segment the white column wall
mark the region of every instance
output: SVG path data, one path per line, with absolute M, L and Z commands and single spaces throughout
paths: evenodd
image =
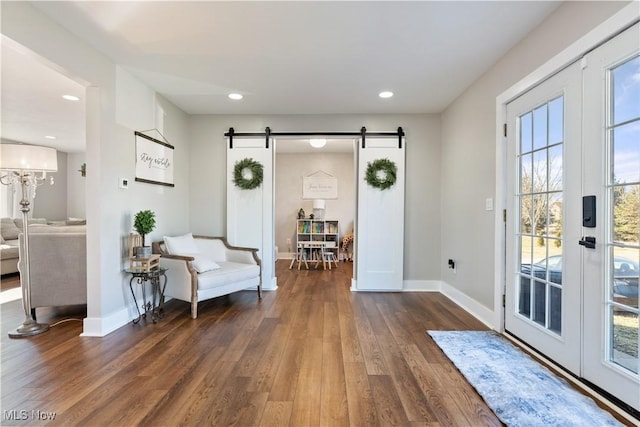
M 132 217 L 139 209 L 150 209 L 156 212 L 158 228 L 148 237 L 155 239 L 167 234 L 187 231 L 189 218 L 188 161 L 189 142 L 186 115 L 139 82 L 131 82 L 137 90 L 128 92 L 118 89 L 116 65 L 27 2 L 2 2 L 1 33 L 22 45 L 69 77 L 86 86 L 87 138 L 86 161 L 88 169 L 86 180 L 88 317 L 84 320 L 84 334 L 102 336 L 127 323 L 133 315 L 127 276 L 122 272 L 127 250 L 127 236 L 131 231 Z M 160 104 L 167 114 L 164 120 L 164 134 L 176 148 L 174 155 L 176 187 L 172 189 L 134 182 L 135 152 L 133 131 L 155 128 L 156 104 Z M 128 114 L 118 114 L 118 107 L 135 109 L 142 114 L 132 115 L 136 122 L 117 122 Z M 130 177 L 130 186 L 128 190 L 119 189 L 118 184 L 119 177 Z

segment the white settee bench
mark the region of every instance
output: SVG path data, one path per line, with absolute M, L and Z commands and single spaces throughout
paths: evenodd
M 261 269 L 261 261 L 257 254 L 259 249 L 231 246 L 224 237 L 194 236 L 190 233 L 182 236 L 172 237 L 164 237 L 164 241 L 153 242 L 152 247 L 154 253 L 161 255 L 160 266 L 169 269 L 166 273 L 167 283 L 164 295 L 191 303 L 191 312 L 193 320 L 197 318 L 197 308 L 198 302 L 250 288 L 257 288 L 259 300 L 262 296 Z

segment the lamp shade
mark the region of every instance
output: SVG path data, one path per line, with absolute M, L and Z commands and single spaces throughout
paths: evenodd
M 0 170 L 20 171 L 57 172 L 57 155 L 55 149 L 49 147 L 15 144 L 0 144 Z
M 325 200 L 323 199 L 315 199 L 313 202 L 313 209 L 325 209 Z

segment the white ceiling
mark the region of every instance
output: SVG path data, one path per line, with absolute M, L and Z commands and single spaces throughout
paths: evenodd
M 50 2 L 33 2 L 43 12 L 132 73 L 189 114 L 375 114 L 438 113 L 442 111 L 513 46 L 550 14 L 561 2 L 531 1 L 409 1 L 356 1 L 352 2 L 312 1 L 283 2 L 213 1 L 110 1 Z M 3 57 L 2 123 L 5 137 L 5 107 L 18 115 L 19 90 L 36 90 L 39 85 L 29 84 L 27 78 L 46 81 L 23 71 L 14 77 L 24 82 L 22 86 L 4 75 L 16 57 Z M 56 121 L 55 106 L 38 121 Z M 244 94 L 243 101 L 230 101 L 227 96 L 231 91 Z M 383 90 L 394 91 L 395 97 L 382 100 L 376 95 Z M 31 121 L 37 119 L 32 101 L 25 112 Z M 14 117 L 11 129 L 19 137 L 18 123 L 27 124 Z M 5 99 L 5 90 L 15 84 L 15 93 Z
M 85 118 L 84 87 L 56 71 L 29 52 L 6 37 L 1 36 L 1 138 L 36 145 L 50 146 L 65 152 L 85 152 Z M 75 102 L 67 101 L 61 97 L 66 94 L 76 96 L 81 99 Z M 46 136 L 56 136 L 55 140 L 46 139 Z

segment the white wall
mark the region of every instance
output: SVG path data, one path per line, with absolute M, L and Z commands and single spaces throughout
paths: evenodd
M 437 115 L 224 115 L 217 116 L 203 115 L 190 117 L 191 144 L 190 163 L 191 170 L 190 217 L 191 227 L 194 233 L 217 235 L 225 235 L 226 189 L 226 139 L 223 134 L 232 126 L 236 132 L 263 132 L 268 125 L 275 132 L 358 132 L 362 126 L 373 132 L 396 131 L 400 125 L 407 134 L 406 157 L 405 243 L 405 259 L 404 272 L 405 280 L 425 281 L 440 279 L 440 243 L 440 121 Z
M 494 212 L 485 211 L 485 198 L 494 198 L 496 185 L 496 104 L 497 96 L 624 6 L 628 2 L 565 2 L 546 20 L 510 51 L 445 110 L 442 115 L 442 144 L 441 163 L 447 166 L 442 168 L 442 218 L 441 275 L 445 283 L 491 310 L 494 308 Z M 449 257 L 456 260 L 456 273 L 446 267 L 446 261 Z
M 79 171 L 82 164 L 86 162 L 86 158 L 84 153 L 67 153 L 67 217 L 78 218 L 86 218 L 86 178 L 82 176 Z M 88 172 L 91 166 L 87 166 Z
M 152 209 L 157 213 L 158 225 L 151 238 L 188 228 L 188 150 L 189 140 L 185 114 L 138 82 L 124 77 L 119 80 L 127 82 L 118 86 L 116 65 L 26 2 L 2 2 L 1 26 L 3 34 L 26 47 L 53 64 L 66 75 L 86 86 L 87 139 L 86 160 L 88 171 L 86 180 L 88 315 L 84 323 L 84 333 L 90 335 L 103 335 L 128 322 L 133 314 L 127 275 L 122 272 L 128 234 L 131 230 L 131 218 L 138 209 Z M 149 184 L 133 183 L 127 191 L 118 188 L 118 177 L 134 177 L 135 163 L 134 130 L 145 130 L 155 127 L 156 104 L 161 104 L 166 112 L 164 119 L 164 135 L 176 148 L 174 155 L 176 188 L 163 188 Z M 127 111 L 135 121 L 126 122 Z
M 33 218 L 45 218 L 48 220 L 62 220 L 67 218 L 67 197 L 68 193 L 67 180 L 67 171 L 68 167 L 67 154 L 63 152 L 57 152 L 58 171 L 50 174 L 54 177 L 54 185 L 50 185 L 48 181 L 36 188 L 36 197 L 34 202 L 33 213 Z
M 354 173 L 354 153 L 325 153 L 319 152 L 314 154 L 300 153 L 276 153 L 275 194 L 275 243 L 281 254 L 289 255 L 295 251 L 297 214 L 301 207 L 307 215 L 313 213 L 313 200 L 303 200 L 302 195 L 302 178 L 318 171 L 325 172 L 335 177 L 338 182 L 338 199 L 326 199 L 325 219 L 339 220 L 339 237 L 352 230 L 354 223 L 356 199 L 356 188 Z M 287 244 L 287 237 L 292 242 Z

